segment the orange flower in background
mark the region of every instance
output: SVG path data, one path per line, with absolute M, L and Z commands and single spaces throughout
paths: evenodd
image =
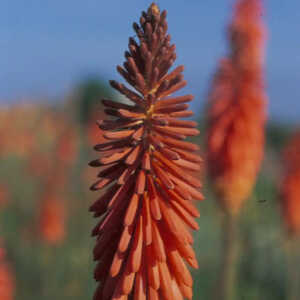
M 15 284 L 15 279 L 13 275 L 13 273 L 8 263 L 6 261 L 5 255 L 6 256 L 4 248 L 0 244 L 0 299 L 3 300 L 13 300 L 14 298 Z
M 58 244 L 64 240 L 65 236 L 65 207 L 63 201 L 56 195 L 50 192 L 45 194 L 45 196 L 42 200 L 39 215 L 39 228 L 41 236 L 43 240 L 50 244 Z
M 281 188 L 282 198 L 282 206 L 283 216 L 286 224 L 289 231 L 292 235 L 300 235 L 300 130 L 293 137 L 286 148 L 283 155 L 284 171 L 284 176 Z
M 265 107 L 266 103 L 266 96 L 264 91 L 263 74 L 263 57 L 265 30 L 261 20 L 261 0 L 239 0 L 236 5 L 233 20 L 229 28 L 229 35 L 231 50 L 228 58 L 222 60 L 213 82 L 209 100 L 208 123 L 208 158 L 208 169 L 216 191 L 219 197 L 219 202 L 226 211 L 232 214 L 237 214 L 246 198 L 250 195 L 252 189 L 263 158 L 264 136 L 264 126 L 266 119 Z
M 3 184 L 0 184 L 0 208 L 5 207 L 9 200 L 9 191 L 7 186 Z
M 3 108 L 0 117 L 0 138 L 1 142 L 0 147 L 0 158 L 11 155 L 16 155 L 22 158 L 26 158 L 29 152 L 31 152 L 34 147 L 34 139 L 32 133 L 29 129 L 27 123 L 26 126 L 24 120 L 31 124 L 32 123 L 27 121 L 31 120 L 34 115 L 36 111 L 34 107 L 30 105 L 20 105 L 16 106 L 13 106 L 9 108 Z M 16 139 L 18 141 L 18 145 L 16 148 Z
M 59 161 L 65 165 L 68 166 L 72 165 L 76 160 L 76 159 L 78 152 L 78 142 L 77 135 L 76 131 L 70 128 L 68 128 L 64 130 L 64 131 L 58 138 L 56 144 L 56 156 Z
M 110 119 L 102 120 L 99 125 L 107 141 L 94 147 L 101 152 L 101 157 L 91 162 L 91 166 L 102 167 L 96 183 L 92 186 L 92 190 L 105 189 L 101 196 L 90 208 L 96 217 L 102 217 L 93 231 L 93 236 L 98 236 L 94 252 L 94 259 L 98 262 L 95 272 L 95 279 L 100 282 L 94 296 L 94 300 L 109 299 L 192 299 L 192 287 L 193 281 L 185 262 L 194 268 L 198 267 L 196 257 L 192 247 L 194 241 L 189 229 L 198 230 L 198 225 L 194 218 L 200 215 L 191 200 L 202 200 L 203 196 L 197 189 L 202 185 L 191 173 L 199 170 L 200 157 L 194 153 L 199 147 L 189 142 L 183 141 L 184 137 L 198 135 L 197 123 L 177 118 L 192 116 L 187 103 L 193 99 L 191 95 L 168 97 L 186 85 L 182 75 L 183 65 L 168 73 L 176 58 L 175 46 L 170 44 L 170 37 L 167 33 L 166 11 L 160 12 L 158 6 L 153 3 L 140 19 L 140 26 L 135 22 L 133 26 L 139 41 L 129 38 L 129 51 L 125 52 L 126 61 L 122 67 L 118 66 L 117 70 L 136 91 L 131 90 L 123 84 L 111 81 L 111 86 L 129 99 L 133 105 L 103 99 L 106 114 Z
M 27 172 L 31 175 L 35 177 L 42 178 L 46 175 L 51 174 L 51 173 L 53 169 L 53 162 L 50 157 L 45 153 L 40 152 L 42 151 L 34 151 L 36 152 L 32 152 L 27 161 Z

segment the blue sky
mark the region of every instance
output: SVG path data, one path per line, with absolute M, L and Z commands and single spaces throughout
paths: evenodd
M 147 0 L 41 0 L 0 0 L 0 103 L 10 103 L 32 98 L 59 98 L 68 93 L 79 79 L 89 74 L 97 74 L 106 79 L 120 79 L 114 67 L 123 62 L 123 53 L 127 47 L 128 37 L 133 35 L 132 22 L 138 20 L 141 10 L 145 10 L 151 2 Z M 185 64 L 185 76 L 189 84 L 184 90 L 195 95 L 193 107 L 195 111 L 203 107 L 210 80 L 216 67 L 217 62 L 226 52 L 225 27 L 230 19 L 233 0 L 192 0 L 182 1 L 158 0 L 160 7 L 168 10 L 169 31 L 177 48 L 178 59 L 177 64 Z M 265 19 L 269 32 L 266 61 L 266 74 L 269 98 L 269 114 L 272 119 L 300 121 L 300 0 L 265 0 L 266 12 Z

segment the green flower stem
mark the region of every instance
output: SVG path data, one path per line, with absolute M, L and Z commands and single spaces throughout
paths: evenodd
M 238 217 L 231 214 L 225 214 L 223 221 L 223 244 L 221 262 L 221 268 L 218 283 L 216 287 L 215 294 L 216 295 L 215 299 L 230 300 L 235 300 L 235 288 L 236 278 L 237 262 L 239 257 L 238 240 L 238 227 L 237 225 Z
M 298 300 L 300 296 L 300 238 L 295 237 L 291 237 L 291 238 L 287 240 L 287 273 L 288 271 L 287 278 L 287 300 Z

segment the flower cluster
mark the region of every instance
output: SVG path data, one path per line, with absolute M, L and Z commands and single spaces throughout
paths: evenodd
M 265 112 L 266 97 L 264 91 L 262 71 L 264 35 L 264 29 L 261 19 L 261 13 L 260 0 L 239 0 L 236 6 L 233 20 L 229 28 L 229 35 L 231 51 L 227 58 L 223 59 L 215 76 L 209 98 L 208 125 L 208 157 L 207 157 L 209 172 L 219 197 L 221 206 L 230 213 L 235 214 L 239 211 L 244 200 L 249 196 L 256 178 L 263 156 Z
M 6 261 L 6 254 L 1 242 L 0 249 L 0 299 L 5 300 L 12 300 L 14 299 L 15 287 L 15 279 L 12 271 L 9 264 Z
M 65 237 L 65 218 L 66 220 L 65 211 L 65 204 L 62 199 L 58 198 L 58 195 L 50 191 L 47 191 L 41 201 L 40 205 L 39 220 L 39 227 L 41 238 L 45 241 L 50 244 L 59 244 Z
M 138 39 L 129 38 L 129 51 L 124 52 L 126 60 L 122 67 L 118 65 L 117 70 L 135 91 L 116 81 L 110 81 L 111 86 L 125 96 L 132 104 L 128 104 L 107 100 L 102 101 L 109 119 L 99 121 L 98 124 L 106 141 L 95 146 L 95 150 L 101 152 L 101 157 L 91 162 L 91 166 L 102 168 L 98 175 L 99 179 L 92 185 L 91 190 L 104 190 L 100 197 L 90 208 L 96 217 L 102 217 L 91 234 L 98 237 L 94 252 L 94 259 L 98 262 L 95 272 L 95 279 L 101 283 L 95 293 L 94 299 L 175 299 L 192 298 L 192 287 L 193 281 L 185 262 L 197 269 L 197 260 L 192 247 L 193 239 L 189 229 L 198 230 L 198 225 L 194 218 L 200 215 L 191 200 L 202 200 L 204 196 L 197 190 L 202 185 L 191 173 L 198 171 L 201 159 L 195 152 L 199 147 L 189 142 L 183 141 L 186 137 L 198 135 L 196 122 L 178 119 L 194 114 L 188 109 L 188 104 L 194 97 L 190 95 L 173 97 L 169 96 L 186 85 L 182 75 L 183 65 L 168 73 L 176 58 L 175 45 L 170 44 L 170 37 L 167 33 L 166 11 L 161 12 L 156 4 L 151 4 L 147 12 L 143 12 L 139 23 L 132 24 Z
M 293 137 L 286 148 L 283 155 L 284 167 L 284 176 L 281 189 L 282 197 L 282 207 L 284 219 L 290 233 L 300 235 L 300 130 Z

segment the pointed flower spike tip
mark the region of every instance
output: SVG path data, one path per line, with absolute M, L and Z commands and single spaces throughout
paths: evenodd
M 285 149 L 283 153 L 283 176 L 281 186 L 281 205 L 283 218 L 286 224 L 288 231 L 291 236 L 300 236 L 300 129 L 291 139 Z
M 260 0 L 237 0 L 235 13 L 228 32 L 230 44 L 229 56 L 222 59 L 213 81 L 209 96 L 208 117 L 207 158 L 208 170 L 222 209 L 231 214 L 238 214 L 244 202 L 250 195 L 260 167 L 264 151 L 264 127 L 266 119 L 265 109 L 266 105 L 266 97 L 264 87 L 263 73 L 264 35 L 265 29 L 261 19 L 261 13 Z
M 132 24 L 137 38 L 129 38 L 129 50 L 125 52 L 126 61 L 116 69 L 128 84 L 124 84 L 116 81 L 110 81 L 111 86 L 127 98 L 129 104 L 106 100 L 102 101 L 108 118 L 101 121 L 100 128 L 105 138 L 94 147 L 100 156 L 89 165 L 101 168 L 96 183 L 92 185 L 92 190 L 102 190 L 101 195 L 89 209 L 100 219 L 91 234 L 97 237 L 93 258 L 98 262 L 94 275 L 99 284 L 93 300 L 108 299 L 162 299 L 162 300 L 191 298 L 192 288 L 191 276 L 186 264 L 197 268 L 197 262 L 192 246 L 193 240 L 190 230 L 197 230 L 198 226 L 194 218 L 200 215 L 192 200 L 203 200 L 200 190 L 201 182 L 192 175 L 199 170 L 198 164 L 203 160 L 195 153 L 199 147 L 183 140 L 188 136 L 198 135 L 197 124 L 193 121 L 178 119 L 192 115 L 187 103 L 194 98 L 190 95 L 177 96 L 173 94 L 186 85 L 182 74 L 184 67 L 180 66 L 170 71 L 176 59 L 175 46 L 171 44 L 171 39 L 167 31 L 166 11 L 161 12 L 156 4 L 152 3 L 146 12 L 142 12 L 139 23 Z
M 148 14 L 153 14 L 151 15 L 159 16 L 160 14 L 160 10 L 157 4 L 153 2 L 150 6 L 148 10 Z

